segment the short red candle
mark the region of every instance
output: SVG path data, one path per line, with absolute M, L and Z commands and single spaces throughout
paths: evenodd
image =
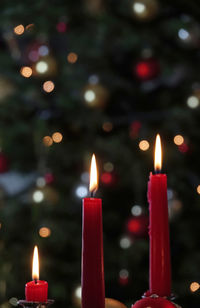
M 35 245 L 33 257 L 32 274 L 33 281 L 28 282 L 25 287 L 25 296 L 27 301 L 34 302 L 39 302 L 43 303 L 47 302 L 48 294 L 48 283 L 45 281 L 39 280 L 39 264 L 38 249 Z
M 38 282 L 32 281 L 28 282 L 25 287 L 25 296 L 27 301 L 36 302 L 40 302 L 44 303 L 47 302 L 48 294 L 48 284 L 46 281 L 38 280 L 36 281 Z
M 101 199 L 93 198 L 83 198 L 82 219 L 82 308 L 105 308 L 105 297 L 104 274 L 103 249 L 102 215 L 102 203 Z M 91 191 L 94 192 L 98 187 L 90 184 Z M 92 161 L 96 160 L 94 157 Z
M 150 225 L 149 229 L 150 245 L 150 270 L 149 285 L 151 294 L 156 294 L 160 296 L 171 296 L 171 273 L 170 250 L 169 233 L 168 212 L 167 189 L 167 178 L 166 174 L 157 173 L 156 175 L 151 173 L 148 185 L 148 196 L 150 216 Z M 155 162 L 155 171 L 158 172 L 161 170 L 161 160 L 158 167 Z M 157 140 L 156 144 L 160 143 L 160 156 L 161 154 L 161 146 L 159 136 L 157 136 Z

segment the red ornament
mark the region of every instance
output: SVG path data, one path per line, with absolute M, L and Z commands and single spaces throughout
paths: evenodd
M 154 308 L 177 308 L 175 304 L 164 298 L 160 297 L 154 297 L 156 298 L 151 297 L 147 297 L 147 298 L 142 299 L 138 301 L 134 304 L 133 304 L 131 308 L 145 308 L 149 307 Z
M 135 238 L 146 237 L 148 234 L 148 228 L 149 220 L 147 216 L 143 215 L 136 217 L 131 217 L 128 221 L 126 227 L 128 232 Z
M 137 63 L 135 67 L 135 72 L 138 78 L 144 81 L 146 80 L 150 80 L 157 77 L 160 72 L 160 66 L 159 62 L 155 59 L 146 59 L 148 60 L 144 60 Z
M 4 173 L 4 172 L 8 171 L 9 167 L 9 162 L 6 156 L 1 152 L 0 155 L 0 173 Z

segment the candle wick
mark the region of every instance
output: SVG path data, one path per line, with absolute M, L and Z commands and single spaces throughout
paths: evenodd
M 157 174 L 161 174 L 161 169 L 157 169 L 159 168 L 155 169 L 154 173 Z
M 95 190 L 92 190 L 90 193 L 90 197 L 93 198 L 94 198 L 95 194 Z
M 38 282 L 38 280 L 36 279 L 34 279 L 36 285 Z

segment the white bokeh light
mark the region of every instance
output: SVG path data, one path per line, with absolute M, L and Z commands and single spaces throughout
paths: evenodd
M 41 188 L 45 186 L 46 184 L 45 178 L 43 177 L 39 177 L 36 181 L 36 185 Z
M 119 273 L 119 276 L 124 279 L 128 278 L 129 277 L 129 273 L 127 269 L 121 269 Z
M 124 249 L 128 249 L 131 245 L 131 241 L 129 237 L 125 236 L 120 239 L 120 243 L 119 243 L 121 248 Z
M 48 68 L 48 64 L 44 61 L 39 61 L 36 65 L 36 71 L 39 73 L 43 74 L 47 72 Z
M 134 9 L 135 13 L 140 14 L 144 13 L 146 9 L 146 8 L 145 4 L 139 2 L 135 2 L 133 5 L 133 11 Z
M 189 37 L 190 36 L 188 31 L 182 28 L 178 31 L 178 35 L 181 40 L 187 40 Z
M 193 109 L 198 107 L 199 105 L 199 99 L 195 96 L 190 96 L 189 98 L 188 96 L 187 103 L 188 107 Z
M 88 193 L 88 188 L 85 186 L 81 185 L 77 187 L 75 192 L 77 197 L 82 198 L 86 197 Z
M 84 97 L 87 102 L 89 102 L 89 103 L 94 101 L 96 97 L 96 96 L 95 92 L 91 90 L 87 90 L 84 94 Z
M 140 216 L 142 214 L 142 210 L 141 206 L 137 205 L 134 205 L 131 209 L 131 211 L 132 215 L 136 216 Z
M 78 286 L 75 290 L 75 297 L 79 299 L 81 299 L 81 286 Z
M 36 190 L 35 192 L 34 190 L 33 196 L 32 196 L 34 201 L 37 203 L 39 203 L 43 201 L 44 199 L 44 193 L 40 190 Z

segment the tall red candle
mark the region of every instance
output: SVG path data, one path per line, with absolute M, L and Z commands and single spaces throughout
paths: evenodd
M 38 249 L 36 245 L 34 248 L 33 260 L 32 271 L 32 275 L 33 281 L 28 282 L 25 287 L 25 296 L 27 301 L 34 302 L 38 302 L 43 303 L 47 302 L 48 292 L 48 283 L 45 281 L 39 280 L 39 262 Z
M 148 186 L 148 196 L 150 216 L 149 236 L 150 238 L 150 265 L 149 286 L 151 294 L 156 294 L 160 296 L 171 296 L 171 273 L 170 250 L 169 233 L 168 212 L 167 189 L 167 178 L 166 174 L 161 173 L 162 162 L 161 144 L 160 137 L 161 136 L 157 135 L 156 140 L 155 155 L 155 159 L 154 164 L 155 174 L 150 174 Z
M 104 274 L 103 251 L 103 243 L 102 220 L 102 203 L 101 199 L 91 197 L 83 199 L 82 218 L 82 308 L 105 308 L 105 297 Z M 93 195 L 96 190 L 98 185 L 96 163 L 95 156 L 93 155 L 91 164 L 90 179 L 90 190 Z

